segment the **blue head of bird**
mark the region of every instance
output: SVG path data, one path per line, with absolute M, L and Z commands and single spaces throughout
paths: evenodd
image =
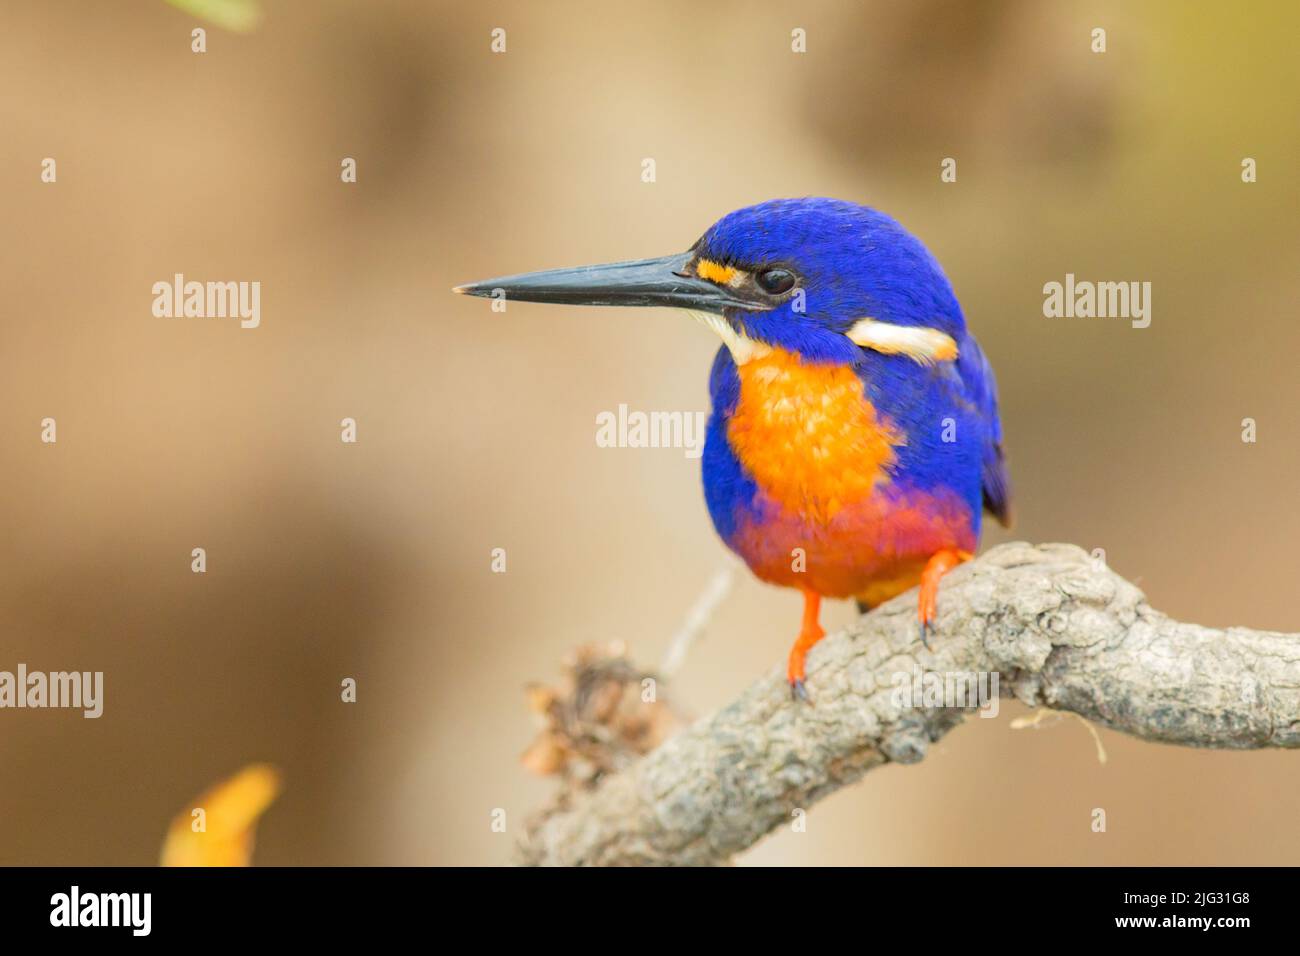
M 514 300 L 585 305 L 665 306 L 686 309 L 718 333 L 737 357 L 754 348 L 780 348 L 812 362 L 852 363 L 861 359 L 863 346 L 885 354 L 904 353 L 922 361 L 954 355 L 966 332 L 961 311 L 948 280 L 927 248 L 891 217 L 855 203 L 823 197 L 769 201 L 734 211 L 718 221 L 686 252 L 657 258 L 514 275 L 458 287 L 456 292 Z

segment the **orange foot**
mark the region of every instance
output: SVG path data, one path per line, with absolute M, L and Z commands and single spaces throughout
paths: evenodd
M 810 648 L 824 637 L 825 633 L 818 622 L 821 596 L 806 589 L 803 593 L 805 603 L 800 634 L 789 654 L 787 673 L 792 695 L 796 699 L 805 700 L 809 699 L 805 686 L 805 659 Z
M 922 643 L 929 649 L 928 636 L 937 611 L 937 601 L 939 582 L 943 575 L 965 561 L 972 557 L 972 553 L 955 549 L 944 549 L 931 556 L 924 569 L 921 576 L 918 613 Z

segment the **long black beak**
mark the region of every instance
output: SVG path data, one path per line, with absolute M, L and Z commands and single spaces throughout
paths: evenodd
M 613 306 L 663 306 L 693 309 L 720 313 L 729 308 L 753 310 L 762 306 L 757 302 L 746 301 L 739 292 L 685 272 L 693 257 L 691 252 L 666 257 L 518 274 L 455 287 L 453 292 L 490 298 L 499 290 L 509 300 L 578 305 Z

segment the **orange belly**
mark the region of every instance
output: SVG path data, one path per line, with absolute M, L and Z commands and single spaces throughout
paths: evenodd
M 856 597 L 873 607 L 917 584 L 928 557 L 949 547 L 972 552 L 977 547 L 968 508 L 955 494 L 914 493 L 907 495 L 883 493 L 838 510 L 835 516 L 824 522 L 797 511 L 789 511 L 768 500 L 760 500 L 757 517 L 742 521 L 730 543 L 760 579 L 776 584 L 810 590 L 827 597 Z

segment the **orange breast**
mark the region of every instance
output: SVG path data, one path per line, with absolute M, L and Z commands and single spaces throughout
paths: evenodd
M 890 422 L 881 419 L 864 395 L 862 380 L 849 367 L 805 364 L 793 353 L 775 350 L 739 366 L 740 400 L 728 424 L 728 438 L 736 456 L 772 501 L 813 521 L 828 522 L 845 507 L 868 499 L 874 488 L 888 479 L 887 469 L 895 462 L 894 449 L 906 441 Z

